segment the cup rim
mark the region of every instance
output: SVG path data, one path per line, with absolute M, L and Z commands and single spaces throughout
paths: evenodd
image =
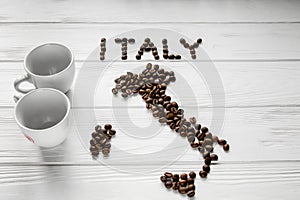
M 53 129 L 60 125 L 69 115 L 71 107 L 70 101 L 66 95 L 62 92 L 58 90 L 51 88 L 37 88 L 39 89 L 35 89 L 29 92 L 20 98 L 17 102 L 15 106 L 14 113 L 15 116 L 14 117 L 18 125 L 24 129 L 27 130 L 34 132 L 39 132 Z M 22 99 L 31 94 L 35 92 L 38 92 L 43 90 L 45 90 L 52 91 L 58 93 L 64 97 L 67 103 L 67 110 L 64 116 L 58 123 L 53 126 L 43 129 L 34 129 L 24 126 L 17 118 L 17 108 L 19 104 L 22 100 Z
M 65 45 L 61 43 L 55 42 L 50 42 L 42 44 L 41 44 L 31 49 L 26 55 L 23 62 L 24 68 L 26 72 L 32 76 L 39 77 L 46 77 L 55 76 L 60 74 L 69 69 L 72 65 L 74 61 L 74 56 L 70 48 Z M 36 74 L 32 72 L 27 68 L 27 64 L 26 63 L 29 56 L 33 51 L 41 47 L 45 46 L 47 45 L 57 45 L 67 49 L 69 52 L 71 56 L 71 59 L 67 67 L 66 67 L 61 71 L 58 72 L 54 74 L 48 75 L 42 75 Z

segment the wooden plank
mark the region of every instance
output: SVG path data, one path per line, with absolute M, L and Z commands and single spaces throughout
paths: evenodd
M 214 23 L 219 22 L 299 22 L 300 16 L 298 9 L 300 5 L 298 1 L 294 0 L 284 1 L 274 1 L 268 0 L 258 1 L 252 0 L 232 1 L 219 1 L 215 0 L 209 1 L 197 1 L 193 0 L 187 1 L 146 1 L 144 0 L 136 2 L 120 1 L 113 0 L 106 2 L 93 0 L 88 3 L 79 0 L 73 1 L 68 0 L 62 1 L 54 1 L 56 0 L 47 1 L 42 4 L 38 1 L 29 1 L 15 0 L 13 1 L 5 0 L 0 2 L 0 22 L 60 22 L 64 23 L 73 22 L 126 22 L 186 22 Z
M 65 44 L 73 50 L 77 60 L 87 60 L 85 59 L 99 60 L 98 44 L 101 37 L 114 38 L 123 33 L 124 34 L 119 36 L 134 37 L 137 43 L 128 46 L 128 60 L 134 61 L 137 51 L 145 37 L 150 37 L 160 50 L 161 46 L 161 41 L 164 37 L 169 39 L 169 50 L 183 56 L 182 61 L 192 60 L 188 52 L 179 42 L 180 37 L 184 36 L 190 38 L 189 42 L 194 42 L 198 37 L 203 37 L 203 44 L 196 50 L 197 54 L 197 61 L 203 61 L 218 60 L 216 61 L 249 60 L 295 60 L 299 61 L 300 53 L 299 45 L 300 39 L 298 36 L 300 32 L 300 24 L 198 24 L 188 25 L 183 24 L 179 24 L 175 27 L 171 24 L 57 24 L 47 23 L 45 24 L 9 24 L 1 25 L 0 34 L 0 60 L 5 61 L 11 61 L 22 60 L 27 52 L 34 47 L 42 43 L 49 42 L 60 42 Z M 115 44 L 114 41 L 109 40 L 107 44 L 106 61 L 110 61 L 114 59 L 120 60 L 121 53 L 119 44 Z M 155 60 L 149 56 L 142 59 Z M 156 29 L 167 29 L 164 31 L 159 31 Z M 160 55 L 162 59 L 162 52 L 159 51 Z M 95 54 L 90 54 L 95 50 Z
M 55 148 L 49 149 L 40 149 L 26 140 L 19 130 L 13 118 L 13 109 L 9 108 L 1 108 L 0 113 L 0 155 L 1 159 L 0 164 L 41 164 L 45 163 L 52 164 L 87 164 L 96 165 L 100 163 L 104 163 L 110 166 L 119 166 L 138 165 L 141 163 L 150 167 L 155 164 L 164 165 L 168 165 L 172 163 L 191 164 L 202 164 L 202 160 L 198 151 L 191 149 L 185 139 L 172 132 L 169 128 L 159 124 L 145 108 L 134 108 L 96 109 L 92 110 L 86 109 L 73 109 L 74 121 L 70 135 L 64 144 Z M 254 161 L 292 160 L 299 160 L 300 149 L 298 147 L 300 139 L 299 131 L 300 129 L 299 123 L 300 111 L 299 107 L 237 108 L 229 108 L 225 109 L 225 120 L 220 115 L 213 117 L 213 109 L 207 108 L 185 108 L 185 117 L 196 116 L 201 124 L 211 127 L 211 131 L 220 137 L 228 140 L 231 146 L 230 152 L 225 154 L 219 146 L 215 146 L 215 151 L 219 156 L 219 163 L 245 162 Z M 102 124 L 111 123 L 118 132 L 116 137 L 112 139 L 112 150 L 109 158 L 106 159 L 100 156 L 98 162 L 92 159 L 88 152 L 90 135 L 96 123 Z M 221 130 L 216 132 L 218 125 L 221 125 Z M 89 112 L 95 112 L 94 116 L 89 116 Z
M 121 196 L 126 199 L 149 199 L 149 197 L 157 199 L 186 199 L 186 196 L 180 195 L 167 190 L 159 180 L 160 175 L 165 171 L 171 171 L 175 173 L 189 172 L 191 170 L 199 171 L 195 166 L 186 166 L 171 166 L 157 171 L 140 174 L 135 174 L 116 171 L 105 166 L 4 166 L 0 166 L 0 196 L 4 199 L 30 199 L 34 200 L 39 199 L 72 199 L 76 200 L 87 199 L 120 199 Z M 274 162 L 275 163 L 229 164 L 225 164 L 212 166 L 212 170 L 207 180 L 203 181 L 198 176 L 195 181 L 196 189 L 196 195 L 194 199 L 205 199 L 209 198 L 218 199 L 262 199 L 281 199 L 296 200 L 300 195 L 299 190 L 296 189 L 300 182 L 299 162 Z
M 193 66 L 188 63 L 174 63 L 166 62 L 159 65 L 175 71 L 177 78 L 176 83 L 171 83 L 168 92 L 174 100 L 178 101 L 184 106 L 215 107 L 242 107 L 282 106 L 296 106 L 300 104 L 299 87 L 298 80 L 300 75 L 300 71 L 298 62 L 217 62 L 213 64 L 205 62 L 201 63 L 194 63 Z M 94 102 L 93 107 L 114 106 L 123 106 L 144 107 L 144 104 L 139 97 L 131 97 L 128 101 L 124 102 L 121 97 L 117 98 L 112 95 L 111 90 L 114 86 L 113 80 L 128 71 L 141 72 L 147 62 L 127 63 L 118 62 L 111 65 L 109 63 L 91 62 L 86 63 L 76 62 L 77 74 L 82 69 L 80 78 L 78 78 L 76 88 L 82 83 L 86 91 L 86 82 L 96 88 L 94 92 L 90 92 L 91 97 L 87 100 L 94 98 Z M 22 69 L 22 63 L 1 63 L 0 68 L 1 81 L 0 88 L 2 92 L 2 97 L 0 100 L 0 106 L 12 107 L 14 104 L 12 97 L 16 93 L 13 88 L 13 80 L 24 73 Z M 79 92 L 75 91 L 73 86 L 72 92 L 76 101 L 72 107 L 91 107 L 91 104 L 86 103 L 86 96 Z M 215 84 L 220 77 L 224 88 L 225 96 L 225 102 L 222 102 L 222 86 Z M 211 75 L 205 76 L 210 72 L 216 69 L 217 76 Z M 100 71 L 104 69 L 103 74 Z M 211 100 L 214 99 L 214 104 Z M 95 83 L 91 82 L 93 79 Z M 213 83 L 209 82 L 213 80 Z

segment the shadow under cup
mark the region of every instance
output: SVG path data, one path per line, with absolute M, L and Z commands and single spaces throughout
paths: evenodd
M 59 91 L 54 89 L 46 88 L 42 88 L 31 91 L 27 94 L 18 101 L 15 110 L 15 117 L 17 122 L 24 134 L 26 134 L 26 137 L 30 136 L 35 143 L 40 146 L 47 147 L 55 146 L 61 143 L 66 137 L 68 133 L 68 129 L 69 125 L 68 118 L 70 110 L 70 103 L 66 95 Z

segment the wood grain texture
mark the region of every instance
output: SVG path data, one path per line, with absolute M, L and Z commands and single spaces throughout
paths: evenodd
M 220 1 L 216 0 L 206 1 L 189 0 L 185 1 L 174 1 L 170 0 L 164 1 L 149 1 L 145 0 L 135 1 L 119 1 L 115 0 L 105 1 L 97 1 L 95 0 L 86 2 L 78 0 L 66 0 L 62 1 L 52 0 L 46 1 L 41 4 L 36 0 L 32 1 L 12 0 L 3 0 L 0 4 L 0 22 L 58 22 L 62 23 L 79 22 L 119 23 L 138 22 L 143 23 L 147 22 L 170 23 L 212 23 L 253 22 L 257 23 L 262 22 L 299 22 L 300 16 L 298 9 L 300 5 L 299 1 L 295 0 L 282 1 L 278 0 L 267 0 L 257 1 L 253 0 L 229 1 Z
M 189 0 L 183 1 L 145 1 L 87 1 L 55 0 L 41 1 L 2 0 L 0 4 L 0 185 L 0 199 L 13 200 L 44 200 L 121 199 L 186 199 L 188 197 L 168 192 L 159 181 L 159 176 L 165 171 L 180 173 L 192 170 L 198 172 L 203 163 L 198 152 L 191 149 L 185 140 L 173 133 L 166 127 L 162 127 L 143 106 L 143 102 L 134 97 L 124 102 L 121 98 L 113 99 L 109 88 L 113 86 L 112 78 L 127 71 L 138 71 L 146 62 L 154 60 L 149 56 L 143 58 L 145 62 L 135 62 L 133 51 L 139 46 L 146 34 L 134 35 L 137 41 L 135 45 L 129 46 L 129 60 L 125 62 L 116 62 L 104 71 L 103 77 L 99 76 L 95 92 L 93 108 L 83 102 L 75 105 L 76 100 L 82 100 L 85 96 L 75 96 L 72 110 L 74 122 L 69 137 L 63 144 L 51 149 L 41 149 L 28 142 L 20 132 L 13 118 L 13 79 L 24 73 L 22 62 L 26 53 L 36 45 L 51 41 L 64 43 L 74 51 L 78 73 L 87 57 L 98 47 L 100 37 L 112 38 L 121 33 L 144 28 L 160 28 L 186 35 L 193 40 L 199 37 L 203 38 L 202 51 L 198 51 L 197 60 L 192 63 L 187 53 L 178 43 L 179 38 L 156 34 L 149 35 L 160 48 L 161 38 L 168 37 L 170 50 L 182 54 L 184 59 L 176 63 L 159 61 L 160 65 L 170 66 L 179 76 L 177 83 L 170 85 L 169 90 L 174 100 L 179 101 L 186 111 L 186 116 L 196 116 L 202 124 L 210 127 L 212 132 L 230 141 L 231 149 L 229 153 L 225 153 L 218 147 L 214 148 L 220 160 L 211 166 L 211 173 L 207 180 L 196 179 L 196 199 L 276 199 L 299 200 L 300 172 L 300 150 L 299 63 L 300 1 L 294 0 L 281 1 L 263 0 L 220 1 L 216 0 L 204 1 Z M 112 141 L 112 150 L 109 158 L 92 159 L 87 149 L 89 136 L 96 122 L 101 123 L 111 122 L 118 131 L 117 136 Z M 212 85 L 206 84 L 204 75 L 190 72 L 191 67 L 186 65 L 187 60 L 201 71 L 210 66 L 212 59 L 223 83 L 226 98 L 224 110 L 221 102 L 212 105 L 212 95 L 220 95 Z M 99 72 L 99 67 L 107 66 L 120 52 L 120 47 L 113 43 L 108 43 L 107 59 L 104 63 L 94 62 L 98 57 L 90 57 L 86 76 L 81 80 L 88 81 Z M 179 92 L 187 88 L 179 84 L 187 80 L 195 95 L 181 95 Z M 225 119 L 220 115 L 213 115 L 214 112 L 219 113 L 225 112 Z M 221 130 L 217 132 L 214 123 L 222 126 Z M 95 112 L 95 117 L 90 118 L 89 112 Z M 74 86 L 69 96 L 73 96 Z
M 193 66 L 187 63 L 174 63 L 167 62 L 158 64 L 164 68 L 175 71 L 177 78 L 176 83 L 171 83 L 168 91 L 171 96 L 183 106 L 216 107 L 244 107 L 283 106 L 296 106 L 300 105 L 299 82 L 300 71 L 298 62 L 234 62 L 198 63 L 194 63 Z M 94 83 L 97 87 L 95 91 L 90 93 L 95 95 L 95 102 L 93 107 L 111 107 L 113 102 L 121 107 L 123 106 L 144 107 L 144 103 L 138 98 L 133 97 L 124 102 L 121 97 L 117 98 L 112 95 L 111 90 L 114 86 L 113 80 L 119 76 L 129 71 L 139 72 L 143 70 L 147 62 L 125 63 L 118 62 L 111 65 L 109 63 L 91 62 L 85 63 L 77 62 L 77 75 L 82 68 L 81 73 L 86 74 L 81 77 L 74 86 L 79 85 L 79 80 L 84 84 L 93 79 L 99 80 Z M 2 93 L 2 97 L 0 100 L 0 106 L 11 107 L 15 105 L 13 101 L 12 96 L 16 94 L 13 88 L 13 80 L 24 73 L 22 63 L 18 62 L 16 63 L 0 63 L 0 72 L 1 78 L 0 83 L 0 89 Z M 223 84 L 225 95 L 225 105 L 217 97 L 222 94 L 222 88 L 218 88 L 214 83 L 209 83 L 208 80 L 215 80 L 219 77 L 205 77 L 203 74 L 215 67 Z M 92 105 L 86 105 L 84 99 L 86 95 L 80 95 L 75 92 L 73 86 L 73 93 L 78 103 L 72 105 L 75 107 L 87 107 Z M 186 86 L 186 82 L 192 93 L 183 92 Z M 212 97 L 217 101 L 214 105 L 212 102 Z M 103 70 L 103 75 L 99 73 Z
M 168 165 L 173 162 L 180 163 L 198 164 L 202 163 L 199 152 L 190 148 L 185 138 L 182 138 L 173 132 L 167 127 L 160 125 L 145 108 L 137 108 L 93 109 L 95 110 L 83 109 L 73 110 L 74 121 L 72 130 L 66 142 L 62 145 L 52 149 L 41 149 L 28 142 L 20 132 L 13 118 L 13 109 L 8 108 L 6 109 L 2 108 L 0 111 L 1 116 L 0 125 L 0 152 L 1 164 L 18 164 L 22 163 L 35 164 L 47 163 L 64 164 L 98 164 L 91 157 L 88 152 L 90 135 L 96 123 L 103 124 L 108 123 L 112 123 L 118 133 L 116 137 L 112 139 L 112 151 L 109 158 L 105 159 L 100 156 L 99 161 L 113 165 L 138 165 L 141 163 L 150 166 L 154 164 Z M 299 132 L 300 128 L 299 123 L 300 109 L 280 107 L 276 108 L 268 107 L 270 108 L 229 108 L 225 109 L 225 121 L 217 116 L 214 120 L 222 125 L 221 131 L 216 133 L 215 128 L 211 126 L 212 120 L 212 109 L 202 107 L 197 114 L 197 108 L 185 108 L 186 117 L 192 116 L 196 116 L 201 124 L 211 127 L 211 131 L 219 136 L 228 140 L 232 148 L 228 154 L 224 152 L 219 146 L 216 146 L 215 151 L 220 157 L 220 163 L 227 162 L 236 162 L 290 160 L 299 160 L 300 149 L 298 144 L 300 140 Z M 95 112 L 95 117 L 91 118 L 86 114 L 90 112 Z M 128 153 L 126 158 L 124 152 Z M 160 154 L 155 154 L 155 152 L 160 152 Z
M 159 178 L 164 171 L 156 171 L 151 173 L 139 174 L 122 173 L 103 166 L 22 166 L 6 167 L 0 166 L 1 173 L 0 176 L 0 197 L 10 200 L 15 199 L 24 200 L 29 198 L 33 200 L 42 199 L 73 199 L 75 200 L 88 199 L 92 200 L 101 198 L 110 199 L 120 199 L 120 196 L 132 199 L 149 199 L 155 197 L 165 199 L 185 199 L 188 197 L 167 190 L 160 181 Z M 241 164 L 225 164 L 212 166 L 212 171 L 207 180 L 203 180 L 198 177 L 195 183 L 197 189 L 195 199 L 202 199 L 206 198 L 223 199 L 241 198 L 249 200 L 254 198 L 263 200 L 266 198 L 296 200 L 299 195 L 299 183 L 300 179 L 299 162 L 291 162 L 283 163 L 273 162 L 275 163 Z M 178 168 L 171 166 L 164 169 L 176 173 L 188 172 L 192 170 L 198 171 L 198 167 L 183 165 Z
M 82 24 L 49 24 L 2 24 L 0 31 L 0 60 L 9 61 L 23 60 L 27 52 L 37 45 L 47 42 L 60 42 L 68 46 L 72 49 L 77 60 L 86 60 L 93 50 L 98 49 L 99 41 L 101 37 L 114 38 L 118 35 L 123 33 L 123 36 L 136 38 L 136 44 L 128 46 L 129 51 L 136 51 L 128 54 L 128 60 L 135 60 L 136 53 L 142 42 L 150 30 L 133 35 L 134 30 L 149 29 L 154 28 L 170 30 L 175 33 L 186 35 L 193 41 L 200 37 L 204 38 L 200 50 L 197 50 L 197 61 L 210 60 L 218 61 L 245 60 L 254 60 L 258 61 L 273 60 L 277 61 L 284 60 L 299 61 L 300 53 L 299 48 L 300 40 L 299 36 L 300 28 L 300 24 L 209 24 L 191 25 L 179 24 L 175 26 L 168 24 Z M 189 52 L 180 45 L 179 41 L 180 37 L 171 38 L 163 33 L 152 31 L 156 34 L 147 35 L 154 41 L 158 48 L 161 48 L 161 40 L 165 37 L 169 39 L 169 50 L 177 53 L 189 56 L 184 59 L 191 60 Z M 115 44 L 112 40 L 107 43 L 106 61 L 115 59 L 114 55 L 117 55 L 120 61 L 120 45 Z M 98 60 L 98 56 L 92 58 Z M 163 52 L 158 52 L 161 56 Z M 131 31 L 130 36 L 127 32 Z M 155 59 L 151 58 L 152 62 Z

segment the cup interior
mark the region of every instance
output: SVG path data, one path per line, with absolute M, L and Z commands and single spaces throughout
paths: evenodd
M 70 108 L 70 104 L 68 98 L 62 93 L 56 90 L 52 89 L 43 88 L 32 91 L 19 100 L 16 106 L 16 120 L 23 126 L 30 129 L 39 130 L 46 129 L 54 126 L 64 119 L 68 113 Z
M 60 72 L 67 68 L 71 63 L 73 58 L 72 59 L 72 54 L 70 50 L 66 47 L 60 44 L 52 43 L 48 43 L 50 44 L 45 44 L 38 47 L 31 51 L 27 56 L 25 62 L 25 68 L 31 73 L 35 75 L 46 76 L 55 74 Z

